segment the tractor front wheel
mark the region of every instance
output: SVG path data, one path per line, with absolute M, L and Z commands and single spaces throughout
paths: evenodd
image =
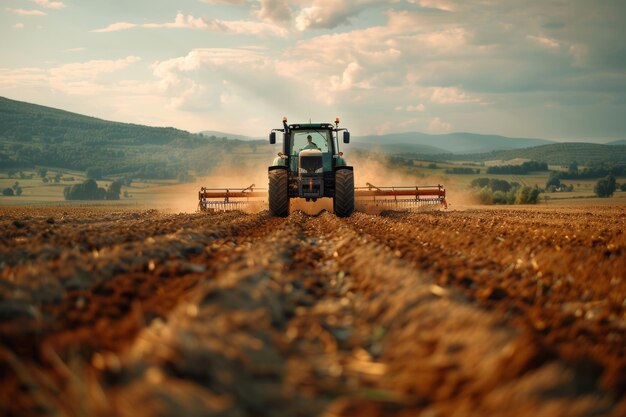
M 280 217 L 287 217 L 289 213 L 288 176 L 288 171 L 284 169 L 276 169 L 269 172 L 269 209 L 270 215 Z
M 353 213 L 355 204 L 354 203 L 354 176 L 352 170 L 344 169 L 340 169 L 335 172 L 335 196 L 333 202 L 335 214 L 339 217 L 348 217 Z

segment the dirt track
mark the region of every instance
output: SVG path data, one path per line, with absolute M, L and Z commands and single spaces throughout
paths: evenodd
M 0 213 L 0 354 L 0 409 L 5 416 L 30 414 L 283 416 L 470 415 L 625 415 L 626 245 L 626 208 L 481 210 L 416 213 L 355 214 L 344 220 L 327 213 L 312 217 L 296 212 L 286 219 L 270 218 L 267 213 L 167 214 L 156 212 L 116 212 L 109 209 L 3 209 Z

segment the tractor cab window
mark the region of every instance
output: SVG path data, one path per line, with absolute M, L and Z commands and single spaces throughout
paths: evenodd
M 292 138 L 292 146 L 291 155 L 297 155 L 301 150 L 308 149 L 318 149 L 325 153 L 329 153 L 329 132 L 326 130 L 299 130 L 297 131 L 293 131 Z M 308 136 L 312 139 L 309 142 Z

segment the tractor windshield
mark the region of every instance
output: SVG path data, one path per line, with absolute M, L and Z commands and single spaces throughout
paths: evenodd
M 329 130 L 295 130 L 292 135 L 292 144 L 291 155 L 298 155 L 301 150 L 308 149 L 318 149 L 325 154 L 329 152 Z

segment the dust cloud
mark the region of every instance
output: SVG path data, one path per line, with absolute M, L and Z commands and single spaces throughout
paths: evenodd
M 159 200 L 154 202 L 165 211 L 190 213 L 196 211 L 198 206 L 198 192 L 202 187 L 235 190 L 241 190 L 254 184 L 255 191 L 266 191 L 268 186 L 267 164 L 254 167 L 244 164 L 237 166 L 230 164 L 225 164 L 214 169 L 211 175 L 199 177 L 192 183 L 177 184 L 169 186 L 158 187 L 155 191 L 159 196 Z M 266 202 L 267 198 L 262 198 L 261 201 L 255 201 L 244 211 L 257 212 L 267 208 Z
M 446 191 L 446 199 L 450 208 L 455 209 L 462 209 L 472 206 L 477 205 L 478 201 L 466 185 L 455 182 L 446 175 L 429 175 L 422 172 L 414 173 L 403 172 L 398 168 L 390 167 L 380 160 L 380 156 L 373 157 L 365 156 L 366 157 L 354 158 L 348 161 L 354 166 L 355 186 L 362 187 L 369 183 L 378 187 L 399 186 L 432 186 L 443 185 Z M 395 209 L 395 206 L 392 207 L 365 205 L 357 203 L 357 210 L 361 211 L 365 211 L 371 214 L 377 214 L 386 209 Z M 433 208 L 427 206 L 419 209 L 422 210 L 428 210 Z
M 241 190 L 254 184 L 255 191 L 266 191 L 268 186 L 267 169 L 267 163 L 262 163 L 256 166 L 251 162 L 238 166 L 226 164 L 213 170 L 212 175 L 198 177 L 193 183 L 177 184 L 158 187 L 153 190 L 154 198 L 154 206 L 166 211 L 191 213 L 197 210 L 198 202 L 198 192 L 201 187 L 237 190 Z M 364 187 L 369 183 L 378 187 L 397 186 L 435 186 L 441 184 L 446 188 L 446 197 L 451 209 L 461 209 L 477 205 L 478 202 L 466 185 L 451 182 L 450 178 L 444 175 L 427 175 L 422 172 L 414 173 L 409 173 L 390 167 L 377 158 L 365 157 L 348 158 L 348 163 L 354 167 L 355 187 Z M 316 215 L 325 210 L 333 212 L 332 198 L 323 198 L 313 202 L 307 202 L 302 199 L 292 199 L 290 206 L 290 212 L 299 210 L 310 215 Z M 355 209 L 373 214 L 377 214 L 384 210 L 397 209 L 397 207 L 374 206 L 357 202 Z M 251 204 L 244 211 L 254 213 L 267 209 L 267 197 L 262 197 Z M 425 211 L 432 207 L 424 207 Z

